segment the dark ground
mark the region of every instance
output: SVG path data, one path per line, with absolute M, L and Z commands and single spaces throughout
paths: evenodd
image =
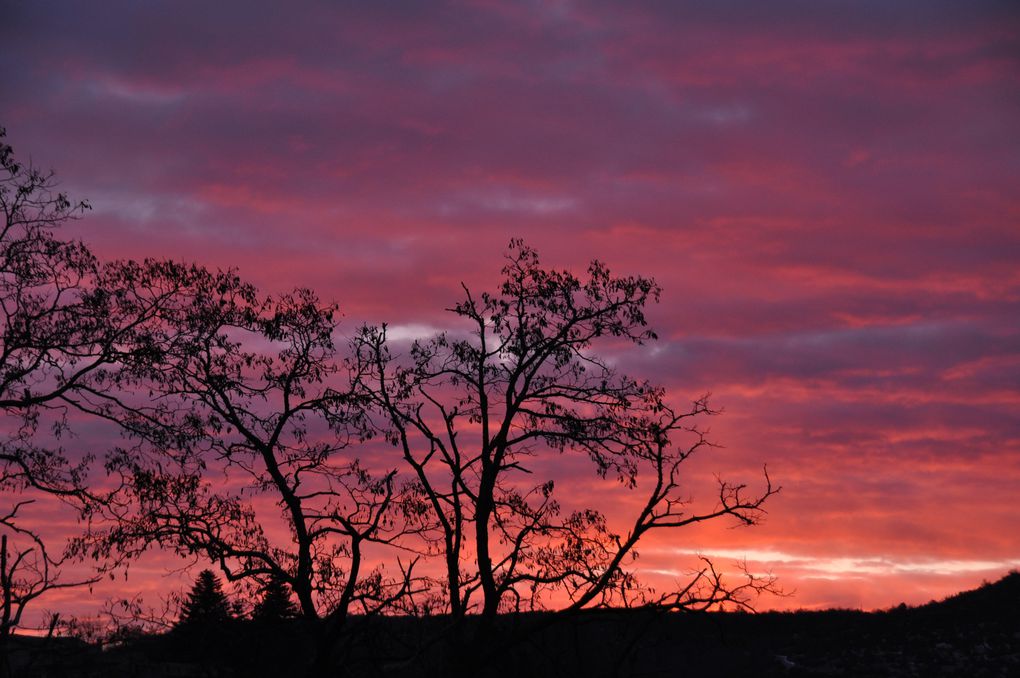
M 487 668 L 479 670 L 477 658 L 461 673 L 478 676 L 920 676 L 1020 676 L 1020 573 L 1014 572 L 998 582 L 928 605 L 871 613 L 837 610 L 819 612 L 763 613 L 653 614 L 637 611 L 590 612 L 548 625 L 549 615 L 501 619 L 495 635 L 501 645 L 489 652 Z M 241 621 L 224 628 L 142 637 L 105 650 L 69 639 L 17 639 L 12 665 L 14 676 L 86 678 L 125 676 L 149 677 L 192 676 L 242 677 L 304 675 L 307 659 L 314 654 L 312 628 L 299 621 L 270 626 Z M 349 644 L 337 650 L 337 676 L 443 676 L 452 674 L 444 659 L 453 650 L 441 643 L 430 643 L 444 628 L 443 618 L 355 620 Z M 457 648 L 456 657 L 479 649 L 475 644 Z

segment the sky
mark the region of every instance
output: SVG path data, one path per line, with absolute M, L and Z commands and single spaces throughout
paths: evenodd
M 664 384 L 680 403 L 708 391 L 724 413 L 712 421 L 712 439 L 723 445 L 695 468 L 757 483 L 763 463 L 781 489 L 763 526 L 736 530 L 718 526 L 657 537 L 641 550 L 644 573 L 666 583 L 694 553 L 775 573 L 792 597 L 761 601 L 762 608 L 879 607 L 927 601 L 998 578 L 1020 563 L 1020 182 L 1020 11 L 1010 2 L 489 2 L 23 2 L 0 0 L 0 120 L 19 156 L 57 171 L 65 191 L 91 201 L 94 211 L 70 230 L 104 258 L 170 257 L 233 268 L 272 292 L 305 285 L 342 304 L 347 325 L 385 321 L 406 338 L 448 327 L 462 281 L 479 290 L 495 284 L 509 238 L 520 237 L 539 250 L 545 263 L 581 272 L 596 257 L 616 272 L 655 277 L 665 292 L 649 316 L 661 340 L 618 356 L 622 368 Z M 95 599 L 162 585 L 156 572 L 176 564 L 151 559 L 128 578 L 94 587 Z

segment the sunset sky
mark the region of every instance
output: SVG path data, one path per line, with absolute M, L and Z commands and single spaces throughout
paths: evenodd
M 1020 22 L 1020 10 L 1011 2 L 494 2 L 73 2 L 0 2 L 0 119 L 18 156 L 57 170 L 63 188 L 95 209 L 70 230 L 103 257 L 170 257 L 232 268 L 272 292 L 306 285 L 342 305 L 347 329 L 363 321 L 388 322 L 400 337 L 415 337 L 448 327 L 461 280 L 480 290 L 495 284 L 509 238 L 522 236 L 550 265 L 582 272 L 591 258 L 604 260 L 614 272 L 653 276 L 665 290 L 650 318 L 661 340 L 615 357 L 628 372 L 665 384 L 679 403 L 708 391 L 725 413 L 712 422 L 712 439 L 721 444 L 697 469 L 757 482 L 763 463 L 782 488 L 763 527 L 733 530 L 724 525 L 662 537 L 640 549 L 646 574 L 666 582 L 692 552 L 773 572 L 794 597 L 762 600 L 762 607 L 880 607 L 941 597 L 1020 568 Z M 95 588 L 95 600 L 155 584 L 158 569 L 180 564 L 149 559 L 147 569 Z

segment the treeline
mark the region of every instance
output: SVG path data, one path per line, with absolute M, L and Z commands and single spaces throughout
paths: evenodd
M 774 582 L 749 575 L 730 582 L 706 559 L 674 590 L 654 591 L 634 574 L 636 547 L 645 534 L 728 517 L 748 526 L 760 521 L 764 502 L 777 491 L 766 475 L 759 491 L 720 480 L 712 500 L 695 504 L 681 481 L 681 466 L 692 454 L 711 446 L 699 422 L 714 412 L 704 396 L 681 408 L 659 386 L 622 374 L 603 352 L 656 340 L 644 313 L 661 291 L 650 277 L 614 275 L 597 260 L 580 276 L 543 267 L 534 249 L 512 240 L 495 290 L 478 292 L 463 285 L 450 309 L 452 330 L 410 342 L 390 340 L 385 323 L 354 328 L 350 340 L 340 340 L 337 306 L 306 289 L 267 295 L 233 271 L 159 259 L 101 262 L 83 243 L 61 237 L 60 226 L 90 209 L 56 190 L 53 175 L 19 163 L 0 135 L 0 308 L 0 406 L 4 419 L 0 456 L 3 605 L 0 638 L 6 639 L 22 622 L 26 606 L 50 589 L 86 584 L 152 548 L 203 561 L 246 592 L 276 587 L 318 632 L 313 662 L 328 662 L 352 615 L 398 614 L 443 617 L 443 636 L 484 652 L 497 615 L 552 608 L 564 614 L 601 606 L 695 609 L 748 605 Z M 558 456 L 582 460 L 596 475 L 626 494 L 631 515 L 606 517 L 602 508 L 560 504 L 549 462 Z M 67 503 L 80 513 L 83 531 L 56 553 L 22 515 L 27 498 Z M 117 447 L 95 454 L 63 450 L 58 436 L 83 417 L 107 421 L 123 433 Z M 62 581 L 59 566 L 70 559 L 94 564 L 94 577 Z

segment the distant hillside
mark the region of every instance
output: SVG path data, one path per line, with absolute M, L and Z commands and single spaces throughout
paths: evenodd
M 1020 676 L 1020 573 L 1012 572 L 998 581 L 917 607 L 900 606 L 884 612 L 868 613 L 828 611 L 817 613 L 795 613 L 791 625 L 800 628 L 800 636 L 789 639 L 783 648 L 795 664 L 785 675 L 829 676 Z M 769 628 L 767 623 L 764 631 L 777 639 L 777 624 Z
M 488 666 L 470 671 L 472 676 L 542 677 L 547 676 L 636 676 L 681 678 L 685 676 L 940 676 L 997 677 L 1020 676 L 1020 573 L 1014 572 L 996 582 L 918 607 L 901 607 L 874 613 L 846 610 L 799 612 L 678 614 L 628 610 L 597 611 L 574 616 L 548 627 L 548 613 L 500 619 L 500 636 L 507 642 L 495 651 Z M 311 627 L 301 622 L 269 627 L 251 622 L 236 622 L 196 634 L 174 633 L 140 638 L 128 645 L 104 651 L 68 641 L 18 638 L 13 675 L 35 678 L 60 675 L 70 678 L 185 676 L 242 677 L 301 675 L 301 662 L 311 655 Z M 450 653 L 464 650 L 439 643 L 423 645 L 443 628 L 444 619 L 385 618 L 357 621 L 341 662 L 346 676 L 444 677 Z
M 941 601 L 934 601 L 915 609 L 920 611 L 949 613 L 962 615 L 977 614 L 981 616 L 997 612 L 1004 615 L 1020 614 L 1020 571 L 1012 571 L 998 581 L 984 584 L 976 589 L 952 595 Z

